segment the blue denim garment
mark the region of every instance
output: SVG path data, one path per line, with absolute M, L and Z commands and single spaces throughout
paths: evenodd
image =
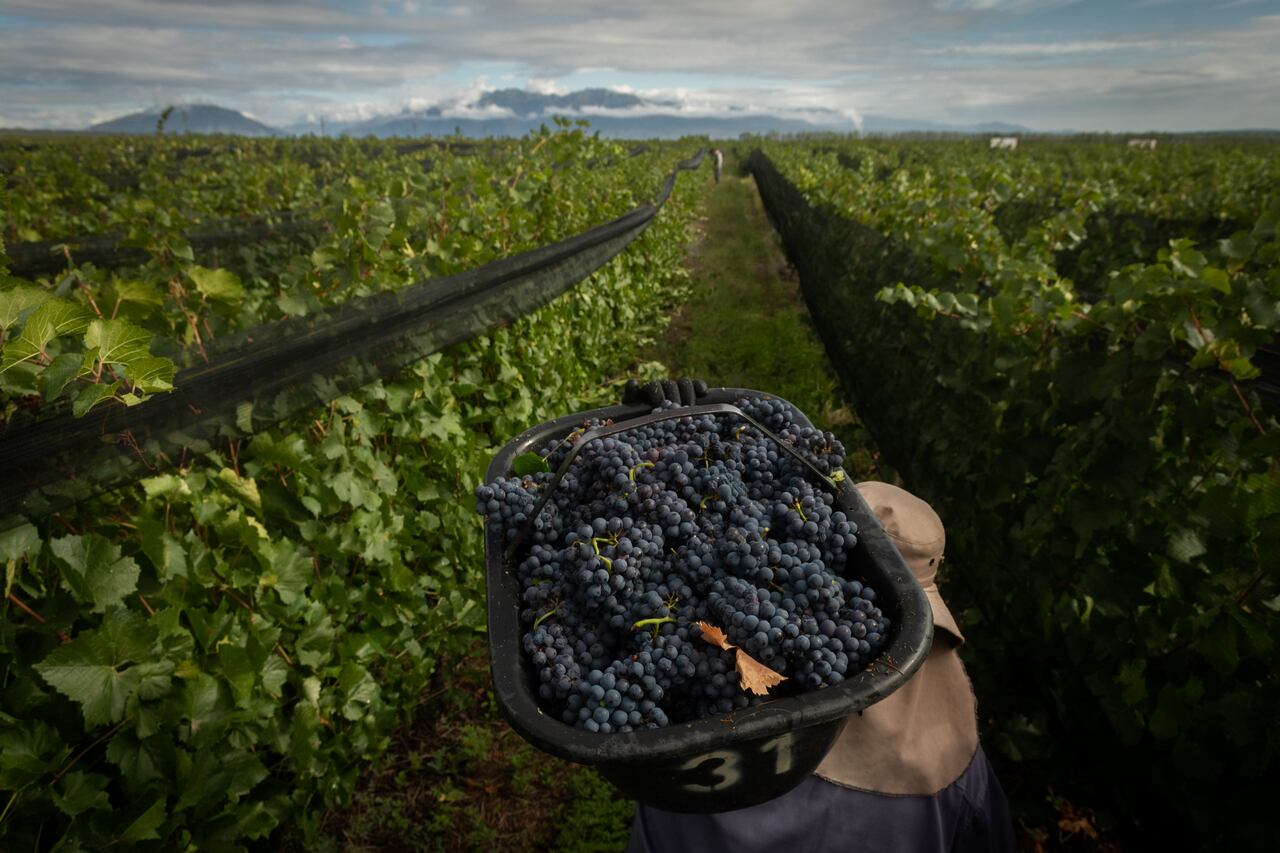
M 761 805 L 729 812 L 709 814 L 680 814 L 638 805 L 627 853 L 722 853 L 834 853 L 848 851 L 958 852 L 1015 851 L 1015 838 L 1007 800 L 983 751 L 979 747 L 967 769 L 954 782 L 933 796 L 888 795 L 842 787 L 812 775 L 789 793 Z

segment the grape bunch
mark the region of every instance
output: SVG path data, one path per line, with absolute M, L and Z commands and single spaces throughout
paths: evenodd
M 759 431 L 734 416 L 698 415 L 663 421 L 590 442 L 578 455 L 536 518 L 533 509 L 552 479 L 552 473 L 503 478 L 477 489 L 477 509 L 506 543 L 534 520 L 518 558 L 524 652 L 532 662 L 542 705 L 568 724 L 593 732 L 625 732 L 726 713 L 767 699 L 741 687 L 733 653 L 702 639 L 699 622 L 721 629 L 732 645 L 787 679 L 773 695 L 834 685 L 862 670 L 877 653 L 890 627 L 872 589 L 843 574 L 858 531 L 809 471 Z M 787 404 L 769 397 L 744 397 L 735 404 L 829 475 L 841 469 L 844 450 L 833 435 L 795 423 Z M 566 439 L 550 442 L 540 453 L 556 471 L 584 431 L 602 424 L 590 420 Z M 667 402 L 655 412 L 677 408 Z

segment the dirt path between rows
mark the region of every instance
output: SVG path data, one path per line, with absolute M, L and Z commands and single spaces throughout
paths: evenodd
M 892 474 L 880 464 L 870 437 L 844 400 L 834 370 L 813 327 L 794 272 L 767 217 L 753 178 L 736 176 L 735 162 L 728 161 L 720 184 L 709 190 L 698 226 L 700 235 L 691 249 L 687 264 L 691 277 L 691 293 L 660 341 L 653 345 L 644 357 L 665 364 L 670 375 L 702 378 L 712 385 L 752 388 L 782 396 L 807 413 L 818 427 L 832 431 L 845 445 L 849 455 L 846 467 L 856 480 L 892 478 Z

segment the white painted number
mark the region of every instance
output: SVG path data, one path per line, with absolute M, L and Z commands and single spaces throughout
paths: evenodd
M 681 772 L 693 773 L 706 768 L 702 774 L 710 778 L 709 784 L 698 782 L 692 782 L 682 786 L 688 790 L 702 792 L 708 792 L 720 790 L 734 786 L 741 780 L 739 753 L 722 750 L 718 750 L 690 760 L 680 767 Z M 722 761 L 718 767 L 707 767 L 712 764 L 717 760 Z
M 684 783 L 681 787 L 691 792 L 712 792 L 726 790 L 739 784 L 743 778 L 740 753 L 727 750 L 718 750 L 689 760 L 678 769 L 680 774 L 698 774 L 700 781 Z M 794 767 L 794 746 L 796 738 L 794 733 L 786 733 L 765 743 L 760 750 L 761 755 L 774 754 L 773 771 L 777 776 L 787 773 Z
M 779 775 L 786 773 L 792 769 L 794 757 L 793 747 L 795 740 L 794 733 L 787 733 L 767 743 L 762 749 L 763 753 L 775 752 L 776 756 L 774 772 Z

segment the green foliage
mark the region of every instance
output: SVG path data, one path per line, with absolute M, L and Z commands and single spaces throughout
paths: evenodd
M 144 680 L 152 679 L 151 692 L 163 695 L 169 686 L 167 676 L 173 674 L 172 662 L 161 662 L 162 666 L 139 663 L 151 653 L 156 633 L 140 618 L 126 610 L 117 608 L 109 611 L 100 628 L 81 632 L 74 640 L 56 649 L 33 668 L 56 690 L 80 705 L 87 725 L 96 726 L 119 722 L 124 716 L 127 704 L 140 694 Z
M 103 319 L 77 303 L 54 297 L 33 287 L 20 285 L 0 293 L 0 335 L 17 326 L 21 331 L 7 339 L 0 354 L 0 391 L 34 394 L 50 402 L 60 397 L 78 377 L 87 380 L 76 386 L 73 409 L 80 416 L 101 401 L 116 398 L 127 405 L 143 401 L 151 393 L 171 390 L 175 367 L 170 359 L 151 355 L 151 334 L 124 319 Z M 118 395 L 126 386 L 130 391 Z
M 92 604 L 94 612 L 105 612 L 109 606 L 117 605 L 136 588 L 140 571 L 133 559 L 121 556 L 120 547 L 103 537 L 91 534 L 83 536 L 68 536 L 49 541 L 49 548 L 62 574 L 63 583 L 80 604 Z
M 504 721 L 490 689 L 486 650 L 480 642 L 470 656 L 443 661 L 429 690 L 430 699 L 413 724 L 398 728 L 392 748 L 364 772 L 350 804 L 324 815 L 325 830 L 307 849 L 320 851 L 357 849 L 447 851 L 482 848 L 495 851 L 560 850 L 595 850 L 617 853 L 626 846 L 634 805 L 592 769 L 554 758 L 527 742 Z M 302 848 L 299 839 L 285 837 L 285 850 Z
M 692 189 L 686 180 L 644 236 L 577 289 L 506 328 L 423 359 L 400 373 L 244 438 L 194 450 L 179 466 L 62 514 L 0 534 L 0 558 L 9 594 L 0 609 L 0 842 L 5 849 L 139 847 L 236 850 L 290 825 L 310 845 L 325 810 L 346 803 L 362 769 L 386 750 L 392 730 L 409 718 L 441 655 L 468 649 L 484 626 L 482 540 L 471 494 L 495 448 L 534 422 L 606 401 L 618 393 L 599 378 L 623 372 L 681 287 Z M 585 165 L 622 150 L 580 130 L 561 128 L 501 146 L 509 161 L 454 157 L 435 167 L 451 174 L 427 179 L 418 163 L 399 156 L 375 158 L 325 190 L 331 228 L 264 275 L 246 276 L 212 264 L 196 265 L 181 238 L 186 209 L 157 177 L 154 194 L 128 201 L 139 217 L 130 237 L 148 249 L 147 264 L 120 275 L 76 267 L 68 275 L 74 297 L 30 297 L 32 285 L 18 283 L 3 315 L 17 328 L 47 304 L 79 305 L 75 330 L 46 343 L 45 355 L 4 374 L 0 411 L 16 418 L 65 350 L 79 359 L 78 412 L 109 397 L 127 405 L 173 381 L 159 361 L 195 363 L 210 341 L 279 316 L 282 301 L 299 311 L 453 272 L 575 233 L 627 210 L 654 192 L 673 155 L 593 171 Z M 237 152 L 248 176 L 275 168 L 261 157 L 289 146 L 274 144 Z M 154 159 L 171 165 L 179 144 L 167 137 L 146 142 Z M 334 141 L 321 149 L 354 160 L 360 151 L 352 141 Z
M 39 316 L 30 333 L 0 360 L 0 423 L 25 419 L 29 410 L 69 396 L 78 415 L 110 400 L 126 406 L 167 390 L 175 369 L 203 364 L 217 352 L 246 343 L 236 335 L 281 316 L 304 316 L 347 300 L 458 272 L 568 236 L 572 224 L 595 225 L 650 198 L 681 148 L 657 145 L 643 157 L 624 158 L 624 149 L 573 127 L 556 127 L 519 140 L 493 140 L 456 155 L 445 142 L 406 146 L 403 140 L 312 140 L 70 138 L 27 152 L 0 142 L 0 163 L 11 165 L 0 233 L 14 249 L 32 241 L 67 241 L 40 249 L 69 257 L 67 271 L 31 283 L 0 276 L 0 344 L 24 333 L 11 327 L 56 293 L 60 311 L 79 306 L 77 317 L 130 322 L 147 333 L 149 354 L 133 352 L 128 364 L 102 365 L 70 377 L 70 353 L 83 354 L 85 347 L 74 327 L 51 335 Z M 131 254 L 107 267 L 78 262 L 80 245 L 106 232 Z M 240 228 L 251 215 L 260 238 L 210 248 L 194 239 Z M 271 223 L 305 224 L 306 228 L 274 232 Z
M 588 770 L 581 770 L 570 778 L 571 798 L 563 814 L 560 832 L 554 846 L 555 850 L 576 853 L 616 853 L 627 848 L 635 806 L 631 801 L 621 798 L 613 787 L 597 774 Z
M 535 473 L 549 471 L 549 465 L 545 458 L 534 451 L 518 455 L 512 462 L 512 469 L 516 475 L 525 476 Z
M 1273 199 L 1275 158 L 1252 152 L 1187 147 L 1164 158 L 1137 160 L 1100 149 L 1017 151 L 1015 175 L 995 180 L 1014 158 L 995 161 L 986 150 L 956 144 L 848 146 L 863 158 L 857 172 L 828 155 L 777 144 L 756 172 L 808 284 L 811 305 L 880 448 L 914 489 L 935 504 L 948 526 L 949 560 L 942 587 L 970 624 L 966 659 L 989 725 L 988 742 L 1047 783 L 1097 803 L 1152 843 L 1250 846 L 1270 837 L 1263 779 L 1276 770 L 1280 740 L 1274 709 L 1280 701 L 1273 653 L 1280 636 L 1274 556 L 1280 546 L 1280 422 L 1248 381 L 1259 375 L 1254 357 L 1280 335 L 1280 200 Z M 1134 262 L 1133 248 L 1102 240 L 1094 260 L 1107 274 L 1076 282 L 1061 274 L 1065 246 L 1095 240 L 1090 210 L 1132 205 L 1167 218 L 1154 232 L 1225 210 L 1251 224 L 1219 240 L 1196 244 L 1175 234 Z M 1014 187 L 1044 205 L 1009 243 L 993 217 Z M 1222 163 L 1224 172 L 1199 186 L 1183 169 L 1199 174 Z M 1067 170 L 1095 152 L 1100 162 L 1077 176 Z M 893 158 L 898 164 L 881 180 L 875 164 Z

